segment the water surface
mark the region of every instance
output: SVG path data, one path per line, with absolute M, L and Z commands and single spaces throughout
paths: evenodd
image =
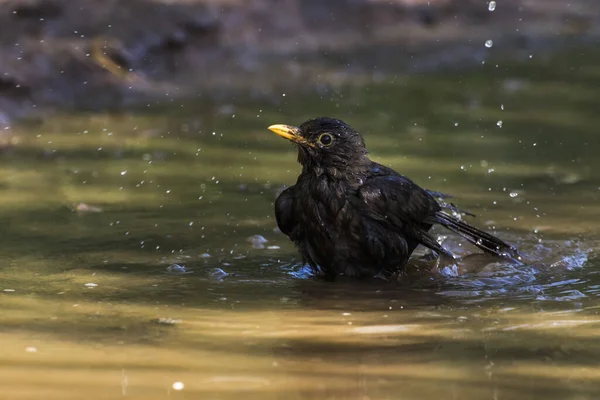
M 279 94 L 269 102 L 235 100 L 219 104 L 152 104 L 144 109 L 108 115 L 83 113 L 56 116 L 3 131 L 0 167 L 2 239 L 0 277 L 0 384 L 7 399 L 81 399 L 136 398 L 287 399 L 596 399 L 600 394 L 600 317 L 599 204 L 600 188 L 597 128 L 600 124 L 596 88 L 600 84 L 599 55 L 575 51 L 552 58 L 496 67 L 494 63 L 463 73 L 375 77 L 367 84 L 335 90 L 324 86 L 312 95 Z M 400 282 L 319 282 L 307 276 L 290 242 L 274 228 L 273 203 L 279 189 L 294 182 L 299 170 L 293 147 L 265 129 L 272 123 L 297 124 L 319 114 L 342 118 L 363 132 L 373 158 L 400 171 L 430 189 L 453 193 L 459 206 L 478 215 L 472 222 L 519 246 L 528 261 L 521 266 L 469 254 L 477 252 L 441 229 L 445 245 L 467 258 L 453 266 L 409 275 Z M 255 249 L 248 239 L 257 234 L 269 241 Z M 172 389 L 175 382 L 183 382 L 183 390 Z

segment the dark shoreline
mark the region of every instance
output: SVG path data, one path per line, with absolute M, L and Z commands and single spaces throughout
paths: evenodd
M 260 97 L 298 86 L 307 89 L 377 80 L 394 74 L 423 73 L 448 68 L 467 68 L 479 65 L 491 57 L 518 60 L 550 53 L 577 44 L 596 43 L 600 37 L 600 3 L 587 0 L 572 2 L 502 0 L 491 13 L 483 1 L 447 0 L 428 3 L 419 1 L 333 0 L 325 3 L 317 0 L 195 1 L 172 1 L 132 0 L 125 2 L 89 0 L 41 0 L 19 1 L 0 2 L 0 125 L 7 125 L 16 118 L 46 113 L 55 108 L 97 110 L 131 108 L 155 99 L 184 99 L 197 98 L 227 101 L 236 93 Z M 483 44 L 489 39 L 494 43 L 490 49 Z

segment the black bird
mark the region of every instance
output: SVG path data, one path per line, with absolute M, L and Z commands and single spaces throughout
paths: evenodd
M 439 224 L 455 232 L 487 253 L 516 260 L 520 258 L 516 249 L 503 241 L 456 218 L 442 209 L 447 208 L 458 210 L 452 205 L 437 202 L 436 197 L 449 197 L 420 187 L 408 178 L 391 169 L 369 160 L 362 136 L 341 120 L 323 117 L 306 121 L 298 127 L 283 125 L 272 125 L 268 129 L 296 144 L 298 148 L 298 161 L 303 167 L 296 184 L 284 190 L 276 200 L 275 211 L 279 229 L 296 244 L 303 259 L 316 273 L 331 278 L 342 275 L 364 278 L 379 276 L 388 277 L 402 271 L 416 247 L 421 244 L 441 255 L 454 258 L 452 254 L 441 246 L 428 232 L 433 224 Z

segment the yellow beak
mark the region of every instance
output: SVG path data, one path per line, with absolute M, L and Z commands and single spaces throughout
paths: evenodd
M 272 125 L 267 128 L 272 131 L 278 135 L 293 142 L 305 145 L 306 141 L 300 134 L 299 128 L 293 126 L 278 124 L 276 125 Z

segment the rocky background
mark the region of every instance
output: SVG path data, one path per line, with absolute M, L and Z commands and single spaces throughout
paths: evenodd
M 235 93 L 267 97 L 277 90 L 294 85 L 309 89 L 315 85 L 340 85 L 406 72 L 425 72 L 449 66 L 464 67 L 485 61 L 492 51 L 511 57 L 526 57 L 534 52 L 551 51 L 570 41 L 594 44 L 600 37 L 600 0 L 497 0 L 492 6 L 485 0 L 104 0 L 0 0 L 0 125 L 6 125 L 16 118 L 47 112 L 57 108 L 102 110 L 134 106 L 158 99 L 173 101 L 186 98 L 219 99 Z M 484 45 L 489 40 L 493 41 L 493 47 Z

